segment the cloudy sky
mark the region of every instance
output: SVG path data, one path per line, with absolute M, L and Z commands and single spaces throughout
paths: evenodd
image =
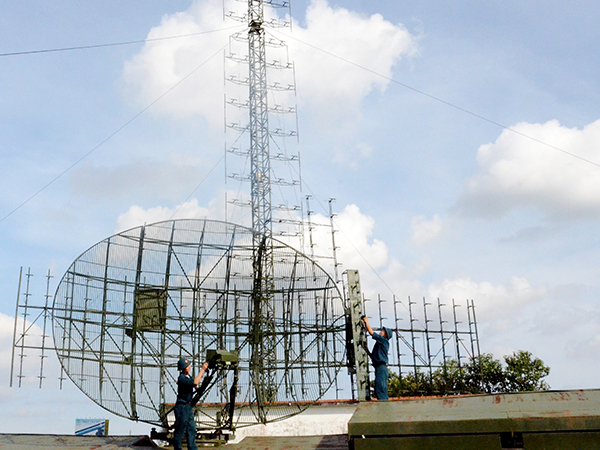
M 552 368 L 548 382 L 553 389 L 598 388 L 595 374 L 600 370 L 600 302 L 600 240 L 595 230 L 600 224 L 600 113 L 598 1 L 574 1 L 568 5 L 548 1 L 460 2 L 440 1 L 418 2 L 338 0 L 292 0 L 292 28 L 273 29 L 268 36 L 287 42 L 289 59 L 295 63 L 296 93 L 285 93 L 282 101 L 298 106 L 298 139 L 290 143 L 290 152 L 301 154 L 302 196 L 311 195 L 315 219 L 328 216 L 327 199 L 334 198 L 342 268 L 359 268 L 366 294 L 464 301 L 475 300 L 482 350 L 499 358 L 518 349 L 529 350 Z M 224 76 L 244 76 L 222 54 L 233 45 L 229 36 L 244 29 L 240 23 L 224 18 L 222 0 L 117 2 L 31 1 L 4 4 L 0 38 L 0 247 L 0 432 L 73 432 L 75 417 L 107 416 L 67 382 L 61 394 L 51 390 L 58 386 L 56 362 L 48 358 L 47 389 L 36 389 L 38 362 L 27 360 L 29 371 L 21 389 L 8 388 L 13 321 L 20 265 L 32 268 L 32 297 L 42 300 L 46 286 L 43 275 L 51 268 L 54 285 L 75 258 L 98 241 L 130 227 L 174 217 L 229 219 L 247 223 L 247 214 L 231 212 L 224 199 L 246 194 L 226 174 L 224 147 L 232 139 L 224 130 L 224 97 L 243 96 Z M 135 426 L 110 416 L 114 432 L 128 433 Z M 35 53 L 31 51 L 87 46 L 92 48 Z M 224 9 L 242 12 L 243 3 L 235 2 Z

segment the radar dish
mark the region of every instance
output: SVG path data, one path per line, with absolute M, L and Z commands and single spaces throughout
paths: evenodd
M 58 285 L 53 304 L 54 342 L 60 362 L 71 380 L 88 396 L 102 407 L 120 416 L 163 426 L 167 425 L 167 411 L 176 398 L 177 361 L 181 356 L 193 359 L 193 373 L 197 374 L 210 348 L 238 352 L 239 363 L 232 428 L 280 420 L 301 412 L 327 393 L 345 362 L 345 324 L 343 300 L 335 283 L 323 269 L 308 257 L 279 241 L 269 240 L 272 274 L 269 278 L 267 293 L 256 294 L 256 247 L 252 230 L 235 224 L 206 220 L 172 220 L 134 228 L 112 236 L 94 245 L 74 261 Z M 220 428 L 233 379 L 225 372 L 206 393 L 196 413 L 196 420 L 200 428 Z M 270 341 L 271 358 L 257 362 L 256 347 Z M 268 302 L 272 315 L 267 318 L 256 313 L 257 302 Z

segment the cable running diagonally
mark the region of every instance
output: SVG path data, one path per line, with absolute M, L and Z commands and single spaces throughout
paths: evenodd
M 397 85 L 401 86 L 422 95 L 486 122 L 494 125 L 511 132 L 558 151 L 587 163 L 600 167 L 600 163 L 587 159 L 541 140 L 496 121 L 445 100 L 414 87 L 361 65 L 357 63 L 316 46 L 307 42 L 283 33 L 275 33 L 271 31 L 271 34 L 281 34 L 286 37 L 294 40 L 302 44 L 326 54 L 377 76 Z
M 228 45 L 227 43 L 216 52 L 176 83 L 121 126 L 98 144 L 61 172 L 16 207 L 0 219 L 0 223 L 7 219 L 24 206 L 66 174 L 92 154 L 98 149 L 132 123 L 139 117 L 170 93 L 205 65 L 217 55 L 221 53 Z
M 124 41 L 120 42 L 86 45 L 80 46 L 62 47 L 47 49 L 0 53 L 0 57 L 17 56 L 37 54 L 63 52 L 68 51 L 94 49 L 99 48 L 120 46 L 167 40 L 177 39 L 202 35 L 225 31 L 229 31 L 233 29 L 240 29 L 239 25 L 234 27 L 229 27 L 216 30 L 207 31 L 178 35 L 155 38 L 149 38 L 141 40 Z

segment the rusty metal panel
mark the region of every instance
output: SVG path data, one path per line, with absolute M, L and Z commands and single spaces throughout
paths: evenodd
M 158 447 L 146 436 L 86 436 L 64 435 L 10 434 L 0 434 L 0 448 L 8 450 L 37 450 L 41 449 L 48 450 L 62 450 L 66 448 L 70 450 L 113 450 L 117 448 L 124 450 L 130 449 L 143 450 L 150 450 Z
M 357 436 L 397 436 L 515 432 L 532 433 L 566 431 L 587 431 L 600 430 L 600 390 L 581 391 L 538 392 L 511 394 L 407 399 L 398 401 L 361 403 L 349 423 L 348 428 L 350 437 Z
M 297 436 L 291 437 L 277 436 L 247 437 L 237 444 L 229 444 L 225 447 L 232 450 L 348 450 L 348 444 L 346 435 L 329 435 L 325 436 Z
M 499 435 L 461 435 L 459 436 L 432 436 L 410 437 L 397 437 L 359 438 L 353 440 L 354 450 L 447 450 L 502 450 L 500 439 Z
M 596 450 L 600 449 L 600 432 L 573 432 L 559 433 L 532 433 L 523 435 L 524 443 L 523 449 L 539 450 L 563 450 L 567 449 L 580 450 Z

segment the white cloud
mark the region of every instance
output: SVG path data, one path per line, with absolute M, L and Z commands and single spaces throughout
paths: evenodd
M 229 222 L 249 227 L 251 226 L 251 216 L 250 208 L 245 206 L 236 206 L 229 203 L 225 208 L 225 195 L 229 199 L 237 198 L 242 203 L 247 202 L 247 196 L 229 191 L 226 195 L 222 193 L 209 202 L 207 206 L 201 206 L 195 198 L 173 207 L 168 207 L 158 206 L 146 208 L 136 205 L 131 206 L 127 211 L 118 216 L 115 234 L 138 226 L 174 219 L 205 219 L 222 221 L 226 220 Z
M 290 57 L 295 63 L 301 105 L 320 113 L 322 119 L 356 114 L 361 101 L 374 90 L 383 92 L 390 81 L 372 72 L 390 77 L 394 66 L 402 57 L 415 52 L 415 40 L 402 25 L 394 25 L 378 14 L 367 17 L 340 7 L 331 7 L 326 0 L 313 0 L 306 12 L 306 27 L 294 20 L 292 39 L 286 39 L 290 52 Z M 223 21 L 223 5 L 221 0 L 196 0 L 188 10 L 164 17 L 160 25 L 152 29 L 142 51 L 125 64 L 123 74 L 127 95 L 144 106 L 155 100 L 203 63 L 205 64 L 187 80 L 158 102 L 152 109 L 179 116 L 200 115 L 215 126 L 222 126 L 223 91 L 216 86 L 223 86 L 223 57 L 219 50 L 227 44 L 232 30 L 198 35 L 186 38 L 151 41 L 150 39 L 224 29 L 236 24 L 231 21 Z M 226 73 L 228 77 L 234 75 L 242 79 L 247 78 L 247 64 L 232 65 L 228 62 Z M 231 83 L 227 83 L 227 98 L 247 98 L 247 88 L 238 89 Z M 298 41 L 303 41 L 354 63 L 367 67 L 370 71 L 364 70 Z M 226 1 L 225 10 L 242 11 L 244 4 Z M 285 54 L 269 48 L 268 60 L 287 58 Z M 245 52 L 232 43 L 228 51 Z M 265 8 L 265 14 L 274 14 L 270 8 Z
M 339 265 L 339 275 L 346 269 L 357 269 L 368 277 L 373 274 L 373 270 L 385 269 L 389 263 L 388 249 L 384 242 L 373 238 L 373 231 L 375 222 L 373 218 L 362 213 L 358 206 L 352 204 L 346 206 L 334 219 L 336 254 Z M 312 214 L 310 220 L 312 230 L 306 224 L 303 246 L 301 247 L 298 239 L 290 236 L 280 236 L 274 229 L 274 235 L 276 239 L 283 241 L 310 257 L 314 258 L 325 270 L 333 276 L 333 239 L 330 224 L 330 218 L 320 214 Z M 297 215 L 296 220 L 301 219 Z
M 540 300 L 546 293 L 546 287 L 533 287 L 525 277 L 513 276 L 506 285 L 495 285 L 489 282 L 476 282 L 466 275 L 452 279 L 447 279 L 441 282 L 431 284 L 427 290 L 429 299 L 440 298 L 446 301 L 454 299 L 458 302 L 467 299 L 474 300 L 476 307 L 478 318 L 487 323 L 498 331 L 505 331 L 525 307 Z
M 597 217 L 600 213 L 600 168 L 536 141 L 540 141 L 588 160 L 600 162 L 600 121 L 596 121 L 581 129 L 564 127 L 554 120 L 541 124 L 522 123 L 512 127 L 517 133 L 505 130 L 494 143 L 481 146 L 478 151 L 479 172 L 467 182 L 466 189 L 458 204 L 459 209 L 471 214 L 498 217 L 518 207 L 528 207 L 537 209 L 554 218 L 585 217 Z
M 14 358 L 13 377 L 12 382 L 15 387 L 19 385 L 19 374 L 24 375 L 20 382 L 24 385 L 39 385 L 39 380 L 41 356 L 41 351 L 35 348 L 41 347 L 42 339 L 42 330 L 38 324 L 34 324 L 29 321 L 24 321 L 22 317 L 17 318 L 17 345 L 23 344 L 29 348 L 23 347 L 23 358 L 21 358 L 21 348 L 16 346 Z M 3 379 L 8 381 L 10 377 L 10 373 L 13 342 L 13 334 L 16 318 L 0 313 L 0 373 Z M 10 397 L 14 394 L 8 390 L 0 389 L 0 399 Z M 49 354 L 53 344 L 50 339 L 45 340 L 46 351 L 46 355 Z M 22 336 L 25 329 L 25 337 Z M 50 324 L 48 321 L 48 328 Z
M 384 242 L 372 237 L 375 224 L 375 220 L 371 217 L 361 213 L 359 207 L 355 205 L 347 205 L 344 209 L 335 219 L 335 226 L 338 231 L 336 234 L 336 246 L 340 247 L 338 251 L 338 260 L 343 263 L 345 268 L 358 269 L 365 272 L 385 267 L 389 263 L 388 249 Z
M 295 62 L 301 103 L 312 109 L 321 110 L 323 118 L 356 112 L 362 100 L 374 90 L 384 92 L 390 81 L 384 77 L 391 77 L 393 67 L 402 57 L 415 54 L 415 39 L 402 24 L 395 25 L 388 21 L 379 13 L 368 17 L 344 8 L 330 6 L 326 0 L 313 0 L 306 12 L 306 24 L 304 28 L 295 21 L 293 27 L 293 37 L 321 49 L 319 50 L 290 38 L 288 44 Z M 366 67 L 369 71 L 360 68 L 355 65 Z M 357 65 L 349 64 L 346 60 Z
M 443 224 L 441 218 L 436 213 L 430 221 L 424 216 L 417 216 L 413 218 L 411 222 L 412 234 L 412 240 L 415 244 L 420 245 L 425 244 L 437 238 L 443 230 Z
M 131 206 L 126 213 L 119 215 L 117 222 L 116 233 L 135 227 L 143 225 L 167 220 L 180 218 L 193 219 L 201 219 L 208 218 L 211 212 L 209 209 L 199 206 L 196 198 L 172 208 L 159 206 L 146 209 L 136 205 Z
M 160 25 L 152 29 L 148 35 L 148 39 L 141 52 L 124 64 L 123 77 L 127 94 L 142 106 L 147 105 L 160 97 L 193 71 L 198 68 L 191 77 L 171 91 L 152 108 L 156 110 L 177 116 L 184 116 L 200 114 L 215 126 L 222 126 L 223 92 L 215 87 L 223 85 L 223 58 L 220 50 L 227 42 L 231 30 L 215 32 L 232 25 L 223 22 L 222 0 L 195 1 L 187 11 L 164 16 Z M 183 38 L 160 40 L 151 40 L 161 38 L 203 32 L 211 32 Z

